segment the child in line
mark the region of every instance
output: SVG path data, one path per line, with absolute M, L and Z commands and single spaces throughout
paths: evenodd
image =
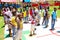
M 23 20 L 24 18 L 24 23 L 27 23 L 27 13 L 24 7 L 23 15 L 24 13 L 24 17 Z
M 46 17 L 45 18 L 47 9 L 45 8 L 43 12 L 43 20 L 42 25 L 45 25 L 45 21 Z
M 16 36 L 17 34 L 16 40 L 22 40 L 22 34 L 23 26 L 23 22 L 22 17 L 23 19 L 23 14 L 21 12 L 18 16 L 17 14 L 16 20 L 17 18 L 17 32 Z
M 52 16 L 51 25 L 51 29 L 49 30 L 54 30 L 55 22 L 57 20 L 57 16 L 56 9 L 55 7 L 53 13 L 52 11 Z
M 49 18 L 49 14 L 47 9 L 45 16 L 46 14 L 45 19 L 46 17 L 45 22 L 45 27 L 43 28 L 47 28 L 48 26 Z
M 12 14 L 9 8 L 5 8 L 6 12 L 5 10 L 4 16 L 5 22 L 6 24 L 4 25 L 8 25 L 9 34 L 10 38 L 12 35 L 11 30 L 11 26 L 9 22 L 12 16 Z
M 17 39 L 14 37 L 16 37 L 17 27 L 16 17 L 16 13 L 15 12 L 10 20 L 10 24 L 12 25 L 13 36 L 12 34 L 13 40 Z
M 35 35 L 34 31 L 35 33 L 35 16 L 32 16 L 31 24 L 31 28 L 30 35 L 31 36 Z

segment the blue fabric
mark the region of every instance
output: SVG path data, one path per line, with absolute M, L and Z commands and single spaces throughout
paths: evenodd
M 2 9 L 2 4 L 0 4 L 0 9 Z
M 24 2 L 30 2 L 30 0 L 24 0 Z
M 55 19 L 56 21 L 56 15 L 57 17 L 55 10 L 52 14 L 52 19 Z
M 16 8 L 19 8 L 21 6 L 18 4 L 16 4 Z
M 16 28 L 14 27 L 12 27 L 13 32 L 12 37 L 13 35 L 13 40 L 15 40 L 16 30 Z
M 51 25 L 51 29 L 55 30 L 54 29 L 55 24 L 55 20 L 56 19 L 52 20 Z
M 13 4 L 10 6 L 15 7 L 16 7 L 16 4 Z
M 9 7 L 9 4 L 6 4 L 3 6 L 8 7 Z
M 42 9 L 42 6 L 40 4 L 40 9 Z
M 46 19 L 45 22 L 46 27 L 45 25 L 46 28 L 47 24 L 48 26 L 49 20 Z

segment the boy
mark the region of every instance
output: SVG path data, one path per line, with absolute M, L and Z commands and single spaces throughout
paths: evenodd
M 25 9 L 25 7 L 23 12 L 24 16 L 24 23 L 27 23 L 27 13 Z
M 6 23 L 7 26 L 8 24 L 8 28 L 10 37 L 12 36 L 11 31 L 11 26 L 9 22 L 12 16 L 12 14 L 9 8 L 4 9 L 6 10 L 4 14 L 4 18 Z
M 14 13 L 11 19 L 10 18 L 10 23 L 12 26 L 13 35 L 11 36 L 13 36 L 13 40 L 15 40 L 17 28 L 16 16 L 16 12 L 15 15 Z
M 42 25 L 45 25 L 46 15 L 46 13 L 47 9 L 45 8 L 43 12 L 43 20 Z
M 48 11 L 46 11 L 46 12 L 45 16 L 46 14 L 45 19 L 46 17 L 45 22 L 45 27 L 43 28 L 47 28 L 48 27 L 49 17 Z
M 54 30 L 55 22 L 57 20 L 57 16 L 56 9 L 55 7 L 53 13 L 52 11 L 52 16 L 51 25 L 51 29 L 49 30 Z

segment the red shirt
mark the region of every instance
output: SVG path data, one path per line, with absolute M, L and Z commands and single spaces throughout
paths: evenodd
M 35 24 L 35 21 L 33 20 L 32 19 L 31 24 Z
M 32 16 L 32 10 L 30 8 L 30 16 Z

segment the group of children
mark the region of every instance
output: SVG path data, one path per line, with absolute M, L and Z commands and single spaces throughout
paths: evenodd
M 16 8 L 10 7 L 6 7 L 8 8 L 3 8 L 2 10 L 2 14 L 4 17 L 5 26 L 6 25 L 8 25 L 8 28 L 10 36 L 14 37 L 13 38 L 13 40 L 22 40 L 22 33 L 23 27 L 23 23 L 27 23 L 26 24 L 30 22 L 28 21 L 31 21 L 30 25 L 31 24 L 30 36 L 35 35 L 35 30 L 36 30 L 35 26 L 40 26 L 41 24 L 40 25 L 41 14 L 43 14 L 43 20 L 42 25 L 45 25 L 45 28 L 49 27 L 48 26 L 50 16 L 48 12 L 49 10 L 45 7 L 42 13 L 42 9 L 38 7 L 28 7 L 28 9 L 21 7 L 19 12 Z M 52 19 L 52 24 L 51 22 L 52 27 L 51 25 L 51 30 L 54 30 L 54 28 L 56 17 L 56 9 L 55 7 L 51 17 Z M 11 33 L 11 29 L 13 32 L 14 33 Z

